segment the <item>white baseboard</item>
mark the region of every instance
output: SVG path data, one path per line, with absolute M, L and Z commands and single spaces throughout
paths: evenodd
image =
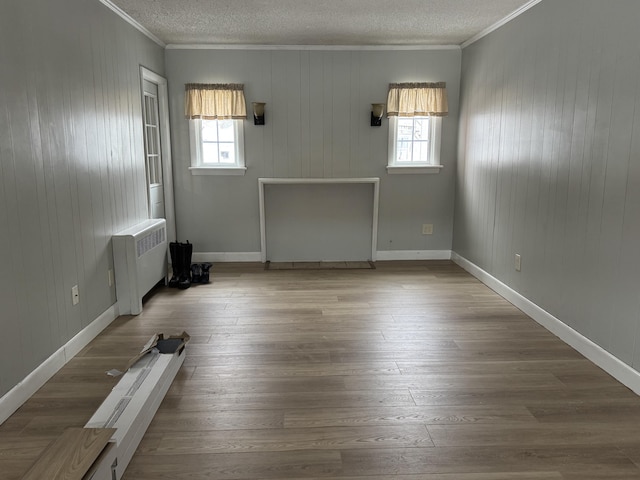
M 543 309 L 490 274 L 458 254 L 452 251 L 452 260 L 457 264 L 490 288 L 528 315 L 537 322 L 612 376 L 640 396 L 640 373 L 560 320 Z
M 397 251 L 376 251 L 376 260 L 382 261 L 389 260 L 451 260 L 451 250 L 399 250 Z M 192 256 L 192 262 L 261 262 L 261 252 L 194 252 Z
M 87 345 L 118 316 L 117 306 L 114 304 L 55 352 L 0 399 L 0 425 L 9 417 L 71 359 Z
M 192 256 L 192 262 L 261 262 L 261 252 L 194 252 Z
M 399 260 L 451 260 L 451 250 L 399 250 L 395 251 L 387 250 L 376 252 L 376 260 L 382 261 Z

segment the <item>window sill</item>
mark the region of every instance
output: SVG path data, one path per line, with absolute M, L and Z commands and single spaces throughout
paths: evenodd
M 246 167 L 202 167 L 188 167 L 192 175 L 217 175 L 238 176 L 244 176 L 247 169 Z
M 444 166 L 442 165 L 431 165 L 413 166 L 409 166 L 387 165 L 387 174 L 438 174 Z

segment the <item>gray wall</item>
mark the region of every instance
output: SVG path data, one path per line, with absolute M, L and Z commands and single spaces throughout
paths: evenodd
M 451 250 L 460 67 L 461 50 L 388 51 L 180 50 L 168 49 L 166 54 L 171 116 L 177 227 L 179 239 L 192 241 L 197 252 L 256 252 L 260 250 L 258 195 L 258 177 L 380 177 L 380 210 L 378 238 L 378 250 Z M 220 83 L 232 82 L 244 83 L 246 102 L 266 101 L 266 126 L 254 126 L 252 120 L 245 122 L 245 153 L 248 170 L 245 176 L 192 176 L 190 172 L 188 123 L 184 116 L 184 84 L 191 82 Z M 385 102 L 389 83 L 405 81 L 447 81 L 451 114 L 443 121 L 442 162 L 446 167 L 438 175 L 386 175 L 387 162 L 388 123 L 385 119 L 381 128 L 369 127 L 370 104 Z M 422 223 L 434 223 L 434 236 L 422 236 Z
M 147 218 L 139 83 L 139 64 L 161 73 L 164 67 L 163 50 L 112 13 L 96 0 L 21 0 L 0 2 L 0 329 L 5 340 L 0 351 L 0 395 L 4 394 L 72 337 L 115 303 L 115 289 L 108 286 L 107 270 L 112 267 L 111 234 Z M 81 303 L 73 308 L 71 302 L 71 286 L 78 284 Z
M 453 249 L 636 369 L 640 364 L 639 294 L 640 290 L 640 67 L 638 20 L 640 16 L 640 2 L 633 0 L 606 2 L 599 0 L 545 0 L 518 18 L 463 51 L 460 140 Z M 522 272 L 514 270 L 514 253 L 522 254 Z

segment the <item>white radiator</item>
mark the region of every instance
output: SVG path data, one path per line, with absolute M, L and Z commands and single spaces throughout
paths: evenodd
M 166 219 L 151 219 L 119 232 L 112 237 L 117 301 L 120 315 L 139 314 L 142 310 L 142 298 L 159 280 L 166 279 L 167 271 L 167 250 Z

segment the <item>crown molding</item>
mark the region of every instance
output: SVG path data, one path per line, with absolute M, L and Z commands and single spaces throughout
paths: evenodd
M 166 44 L 163 42 L 156 36 L 148 30 L 146 28 L 109 0 L 99 0 L 101 3 L 111 10 L 120 17 L 139 31 L 161 47 L 165 48 Z
M 536 5 L 543 0 L 532 0 L 527 3 L 510 14 L 504 18 L 467 40 L 459 46 L 463 49 L 472 44 L 491 33 L 522 14 Z
M 341 51 L 365 51 L 412 50 L 416 51 L 423 50 L 461 50 L 461 45 L 273 45 L 251 44 L 242 45 L 240 44 L 169 44 L 164 48 L 179 50 L 288 50 Z

